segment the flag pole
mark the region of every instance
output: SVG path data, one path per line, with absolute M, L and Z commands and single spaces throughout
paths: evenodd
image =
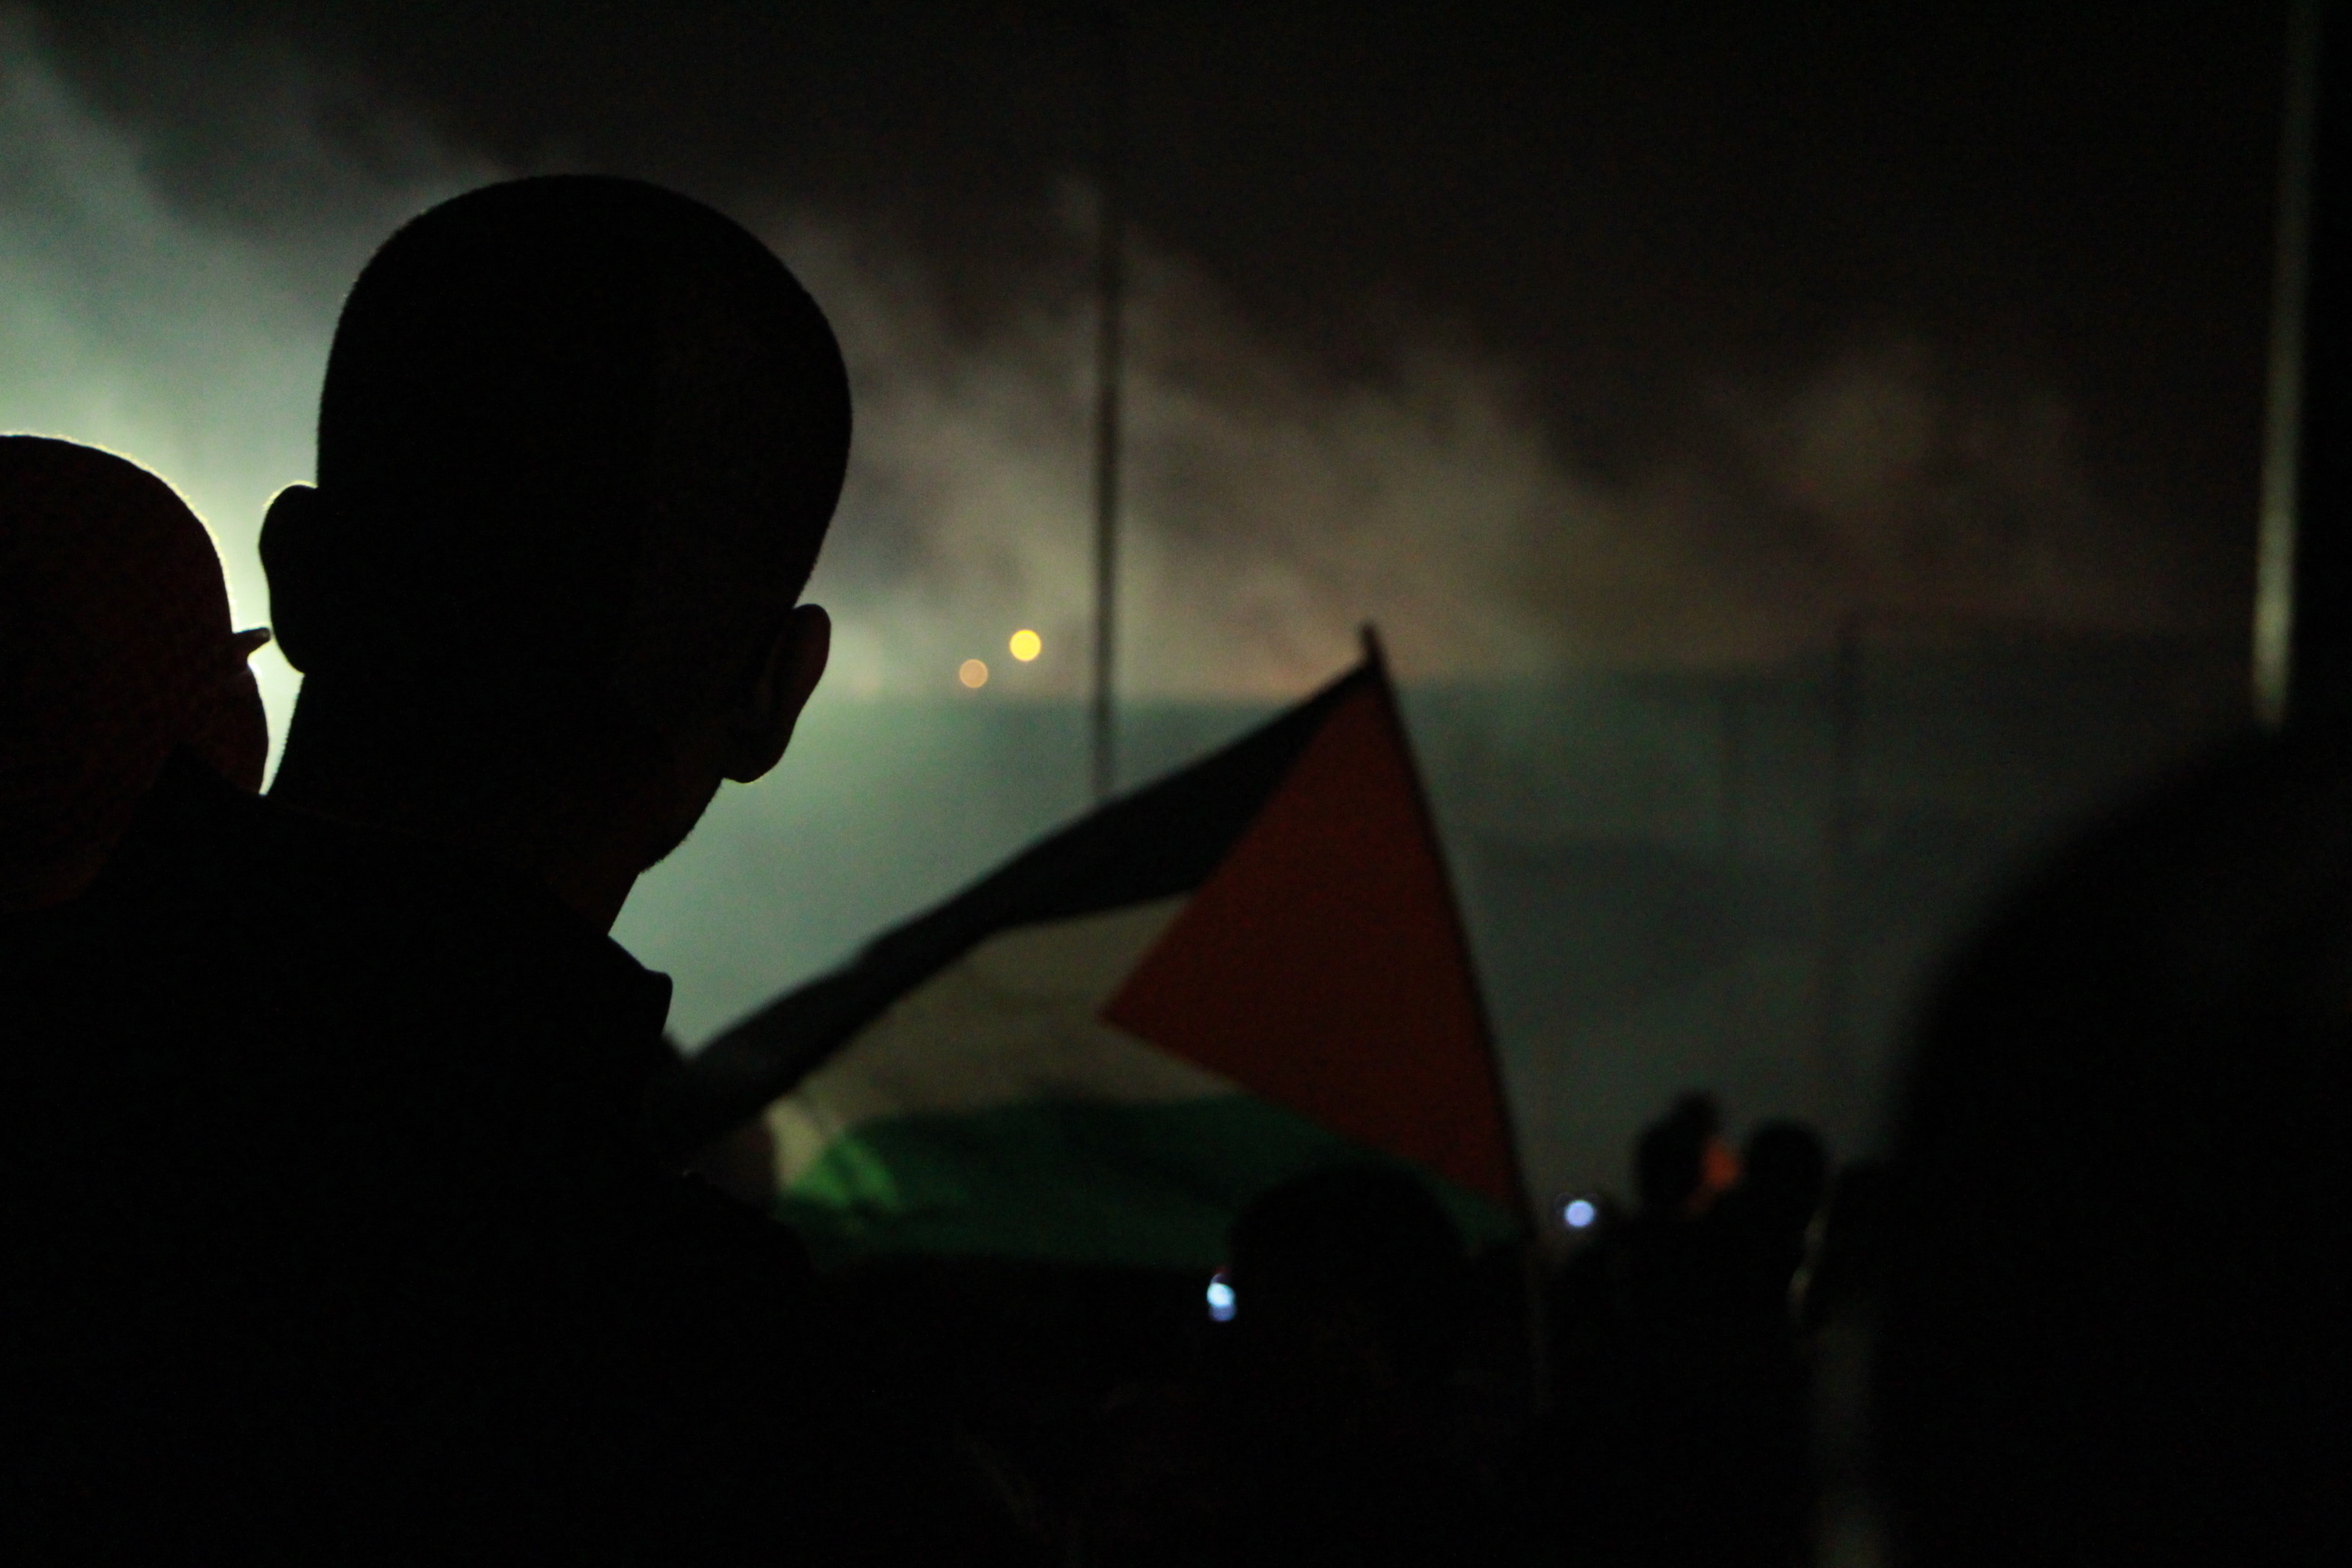
M 1464 972 L 1471 977 L 1471 999 L 1483 1041 L 1490 1088 L 1501 1116 L 1504 1143 L 1513 1179 L 1520 1218 L 1528 1226 L 1531 1239 L 1538 1229 L 1536 1206 L 1530 1199 L 1511 1101 L 1501 1074 L 1494 1028 L 1477 972 L 1457 888 L 1417 758 L 1411 746 L 1381 644 L 1374 625 L 1366 621 L 1359 629 L 1364 661 L 1397 734 L 1403 739 L 1416 811 L 1428 841 L 1445 874 L 1446 904 L 1454 936 L 1463 958 Z
M 1112 2 L 1100 12 L 1101 99 L 1096 370 L 1094 567 L 1095 615 L 1090 727 L 1091 788 L 1097 802 L 1108 798 L 1116 784 L 1115 674 L 1117 646 L 1118 539 L 1125 276 L 1123 262 L 1127 95 L 1124 24 L 1120 5 Z
M 1547 1279 L 1541 1247 L 1540 1206 L 1531 1200 L 1520 1150 L 1514 1110 L 1502 1076 L 1495 1032 L 1475 967 L 1459 896 L 1416 756 L 1411 746 L 1382 647 L 1374 625 L 1368 620 L 1359 629 L 1364 661 L 1404 745 L 1416 806 L 1426 837 L 1445 873 L 1448 911 L 1465 972 L 1471 978 L 1471 998 L 1482 1037 L 1490 1088 L 1501 1117 L 1504 1141 L 1521 1220 L 1528 1229 L 1519 1258 L 1526 1331 L 1530 1407 L 1540 1415 L 1549 1405 L 1550 1353 Z

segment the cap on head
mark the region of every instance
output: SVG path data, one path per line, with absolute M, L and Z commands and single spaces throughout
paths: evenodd
M 233 633 L 223 573 L 209 535 L 179 497 L 158 478 L 111 454 L 48 437 L 0 437 L 0 873 L 25 874 L 117 833 L 173 747 L 184 744 L 241 787 L 257 789 L 267 752 L 266 721 L 245 658 L 253 643 Z
M 744 228 L 699 202 L 639 181 L 561 175 L 494 184 L 444 202 L 401 228 L 370 261 L 346 300 L 330 357 L 320 412 L 317 518 L 297 595 L 278 589 L 280 631 L 298 667 L 396 683 L 463 671 L 530 695 L 605 684 L 635 649 L 657 649 L 685 667 L 717 655 L 746 618 L 787 609 L 805 582 L 841 488 L 849 443 L 849 395 L 839 348 L 821 311 L 781 261 Z

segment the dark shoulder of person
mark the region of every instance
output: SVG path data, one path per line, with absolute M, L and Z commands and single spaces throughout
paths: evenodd
M 536 889 L 433 848 L 296 814 L 230 790 L 184 758 L 168 770 L 115 862 L 83 900 L 0 931 L 0 1016 L 7 1024 L 10 1301 L 30 1348 L 8 1366 L 16 1418 L 70 1417 L 62 1458 L 21 1478 L 88 1500 L 60 1528 L 101 1522 L 133 1549 L 194 1541 L 270 1554 L 292 1540 L 435 1551 L 457 1542 L 608 1557 L 622 1550 L 718 1549 L 795 1530 L 805 1539 L 878 1538 L 825 1459 L 854 1426 L 825 1360 L 823 1310 L 792 1237 L 662 1164 L 633 1142 L 635 1097 L 659 1055 L 667 985 Z

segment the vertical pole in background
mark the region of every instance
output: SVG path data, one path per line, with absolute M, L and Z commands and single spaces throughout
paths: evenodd
M 1100 12 L 1099 245 L 1097 266 L 1097 406 L 1095 426 L 1095 521 L 1094 542 L 1095 633 L 1090 721 L 1092 792 L 1097 802 L 1108 797 L 1116 784 L 1115 679 L 1117 648 L 1118 542 L 1123 326 L 1127 67 L 1123 16 L 1118 4 L 1106 4 Z
M 1831 677 L 1829 695 L 1830 742 L 1829 786 L 1820 877 L 1817 1065 L 1830 1127 L 1843 1130 L 1855 1088 L 1852 1036 L 1849 914 L 1852 845 L 1858 814 L 1855 796 L 1860 717 L 1863 616 L 1856 611 L 1841 622 Z
M 1718 753 L 1717 850 L 1720 885 L 1728 890 L 1734 907 L 1746 899 L 1750 883 L 1747 865 L 1746 810 L 1749 772 L 1748 712 L 1748 694 L 1739 675 L 1721 675 L 1718 695 Z M 1743 929 L 1738 951 L 1741 961 L 1732 968 L 1723 1010 L 1726 1036 L 1725 1059 L 1731 1059 L 1751 1045 L 1757 1012 L 1757 974 L 1749 961 L 1748 931 Z
M 1727 677 L 1718 695 L 1719 732 L 1717 827 L 1717 847 L 1728 861 L 1737 860 L 1744 849 L 1742 831 L 1744 801 L 1747 784 L 1747 735 L 1745 696 L 1735 677 Z
M 2320 0 L 2292 0 L 2288 7 L 2284 95 L 2275 212 L 2274 258 L 2253 631 L 2252 681 L 2256 715 L 2267 728 L 2284 723 L 2295 691 L 2298 528 L 2301 502 L 2309 300 L 2312 274 L 2312 225 L 2322 39 Z

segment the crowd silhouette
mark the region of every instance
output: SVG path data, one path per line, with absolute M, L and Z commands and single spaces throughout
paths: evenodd
M 165 484 L 118 458 L 54 439 L 0 438 L 0 1554 L 12 1562 L 1056 1563 L 1080 1565 L 1520 1563 L 1783 1568 L 1848 1559 L 1856 1509 L 1900 1564 L 2342 1561 L 2345 1342 L 2343 1080 L 2352 1024 L 2352 750 L 2321 736 L 2248 741 L 2103 825 L 2027 883 L 1951 963 L 1927 1010 L 1886 1161 L 1838 1164 L 1810 1127 L 1769 1121 L 1735 1150 L 1715 1100 L 1687 1093 L 1638 1137 L 1630 1213 L 1598 1198 L 1575 1246 L 1474 1256 L 1420 1175 L 1373 1161 L 1307 1172 L 1260 1196 L 1231 1232 L 1228 1322 L 1199 1310 L 1199 1281 L 931 1263 L 820 1278 L 786 1229 L 658 1153 L 642 1121 L 649 1090 L 677 1061 L 662 1035 L 668 990 L 605 934 L 635 879 L 683 839 L 721 784 L 772 767 L 825 666 L 829 623 L 801 597 L 842 488 L 852 422 L 846 374 L 824 314 L 766 247 L 709 206 L 635 181 L 567 176 L 502 183 L 443 203 L 394 234 L 353 286 L 326 367 L 315 483 L 278 496 L 261 536 L 278 638 L 305 681 L 270 794 L 259 700 L 208 540 Z

